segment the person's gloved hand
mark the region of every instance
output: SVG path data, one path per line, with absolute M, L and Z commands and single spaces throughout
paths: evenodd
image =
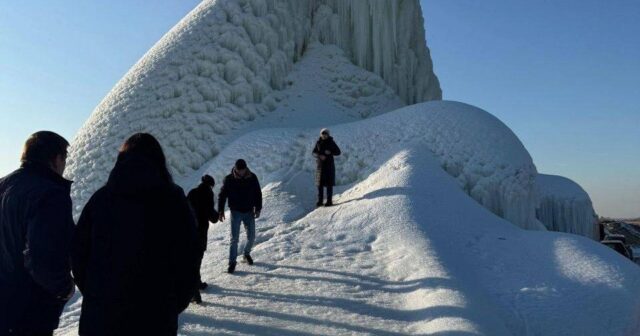
M 254 218 L 256 218 L 256 219 L 260 217 L 260 211 L 258 210 L 254 210 Z
M 219 217 L 219 221 L 222 222 L 226 219 L 225 214 L 224 216 L 224 212 L 220 212 Z

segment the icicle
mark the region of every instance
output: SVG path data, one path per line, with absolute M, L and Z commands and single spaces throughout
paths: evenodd
M 198 133 L 211 133 L 212 143 L 194 146 L 189 139 L 178 135 L 170 137 L 173 151 L 168 155 L 173 171 L 181 175 L 188 174 L 212 158 L 212 148 L 220 148 L 219 139 L 238 122 L 255 118 L 257 113 L 273 110 L 273 101 L 266 98 L 274 91 L 283 89 L 294 63 L 300 60 L 308 46 L 315 40 L 339 46 L 354 64 L 379 75 L 406 104 L 442 99 L 439 83 L 432 69 L 430 56 L 425 44 L 419 1 L 413 0 L 205 0 L 160 40 L 121 80 L 95 110 L 91 118 L 79 133 L 70 151 L 70 176 L 74 178 L 74 199 L 79 207 L 86 201 L 87 190 L 93 191 L 105 182 L 116 152 L 115 147 L 130 131 L 148 128 L 145 123 L 170 134 L 181 134 L 187 129 L 199 129 Z M 97 171 L 90 180 L 86 178 L 87 161 Z M 197 114 L 200 120 L 195 123 L 189 114 Z
M 540 202 L 536 214 L 537 217 L 549 230 L 562 232 L 573 233 L 595 239 L 599 239 L 599 234 L 596 223 L 596 216 L 589 195 L 577 184 L 569 179 L 559 176 L 539 174 L 536 179 L 536 184 L 539 195 Z

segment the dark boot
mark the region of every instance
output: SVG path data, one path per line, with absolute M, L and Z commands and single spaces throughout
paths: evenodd
M 327 201 L 325 204 L 325 206 L 332 206 L 333 204 L 332 200 L 333 192 L 333 187 L 331 186 L 327 186 Z
M 246 254 L 245 256 L 244 254 L 244 259 L 249 265 L 253 265 L 254 262 L 253 261 L 252 257 L 250 255 Z
M 236 265 L 236 263 L 234 262 L 232 263 L 230 263 L 228 267 L 227 273 L 231 274 L 234 273 Z

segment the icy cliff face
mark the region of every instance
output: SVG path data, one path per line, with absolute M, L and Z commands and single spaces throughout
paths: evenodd
M 536 184 L 540 200 L 539 206 L 536 212 L 537 217 L 549 230 L 576 234 L 581 235 L 597 240 L 599 239 L 599 234 L 597 226 L 597 218 L 589 196 L 576 182 L 564 177 L 551 175 L 539 174 L 536 178 Z
M 312 8 L 316 8 L 313 15 L 311 33 L 312 40 L 338 45 L 349 54 L 356 65 L 380 75 L 398 94 L 408 104 L 441 99 L 442 94 L 437 77 L 433 73 L 429 51 L 425 43 L 424 23 L 419 1 L 333 0 L 316 0 L 309 3 Z
M 313 43 L 336 44 L 354 64 L 379 76 L 406 104 L 441 99 L 441 92 L 425 42 L 421 9 L 418 1 L 334 0 L 206 0 L 180 22 L 147 53 L 106 96 L 77 135 L 70 150 L 68 177 L 74 180 L 73 195 L 77 211 L 86 201 L 91 193 L 104 183 L 116 157 L 117 147 L 132 133 L 143 131 L 155 133 L 165 148 L 169 148 L 168 163 L 176 176 L 186 176 L 214 157 L 231 138 L 240 134 L 250 123 L 267 115 L 279 106 L 277 91 L 287 88 L 287 76 L 296 62 L 300 61 Z

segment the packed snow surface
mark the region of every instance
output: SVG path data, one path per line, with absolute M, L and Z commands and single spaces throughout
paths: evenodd
M 537 218 L 550 230 L 577 234 L 597 240 L 599 239 L 599 231 L 597 225 L 597 218 L 589 195 L 575 182 L 565 177 L 550 175 L 538 174 L 536 178 L 536 184 L 540 201 L 537 211 Z
M 633 335 L 640 331 L 640 268 L 608 248 L 580 236 L 552 232 L 523 230 L 482 207 L 482 198 L 474 200 L 472 190 L 509 191 L 514 198 L 531 196 L 535 174 L 528 153 L 498 120 L 478 108 L 454 102 L 430 102 L 407 107 L 373 118 L 332 127 L 332 133 L 345 155 L 337 158 L 339 182 L 335 207 L 315 209 L 311 147 L 317 136 L 317 129 L 295 128 L 266 129 L 250 133 L 231 142 L 204 170 L 218 179 L 229 171 L 235 159 L 243 155 L 262 182 L 265 208 L 257 224 L 258 238 L 253 254 L 255 266 L 240 264 L 234 276 L 225 273 L 228 255 L 228 221 L 211 226 L 208 250 L 203 265 L 204 280 L 213 285 L 204 294 L 205 305 L 192 305 L 181 317 L 180 334 L 283 335 L 387 335 L 420 334 L 483 335 Z M 58 335 L 76 333 L 81 299 L 77 298 L 66 308 Z M 195 185 L 196 176 L 181 182 L 187 187 Z M 473 137 L 473 127 L 482 136 Z M 491 194 L 490 200 L 502 198 Z
M 74 180 L 73 195 L 77 214 L 92 192 L 105 182 L 116 155 L 117 147 L 131 134 L 142 130 L 156 134 L 164 147 L 173 149 L 168 153 L 168 162 L 176 176 L 187 176 L 218 154 L 231 139 L 253 123 L 270 114 L 280 106 L 280 94 L 291 82 L 287 77 L 314 44 L 335 45 L 344 52 L 335 56 L 352 62 L 360 72 L 333 73 L 333 99 L 345 107 L 356 107 L 351 113 L 364 117 L 387 108 L 383 106 L 355 106 L 375 99 L 367 97 L 384 96 L 386 104 L 398 101 L 403 104 L 442 99 L 439 82 L 432 70 L 432 63 L 425 40 L 421 8 L 418 0 L 396 1 L 362 0 L 352 1 L 332 0 L 208 0 L 203 2 L 161 39 L 124 77 L 102 101 L 79 132 L 70 149 L 68 177 Z M 314 76 L 297 79 L 307 81 L 316 80 Z M 333 71 L 340 71 L 343 67 L 332 67 Z M 389 97 L 389 92 L 394 92 L 397 97 Z

